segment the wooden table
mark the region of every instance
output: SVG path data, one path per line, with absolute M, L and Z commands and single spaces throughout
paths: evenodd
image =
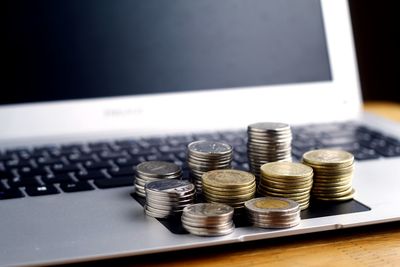
M 322 266 L 400 266 L 400 222 L 320 233 L 251 242 L 221 246 L 188 250 L 133 257 L 95 262 L 84 264 L 88 266 L 205 266 Z M 396 121 L 400 121 L 400 104 L 374 102 L 365 104 L 365 109 L 385 116 Z

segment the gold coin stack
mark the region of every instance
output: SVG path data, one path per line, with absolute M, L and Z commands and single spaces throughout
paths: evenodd
M 248 200 L 254 198 L 256 189 L 255 176 L 248 172 L 230 169 L 223 170 L 213 170 L 202 175 L 202 183 L 203 195 L 206 201 L 212 203 L 221 203 L 226 204 L 236 209 L 240 209 L 244 207 L 244 203 Z
M 259 198 L 251 199 L 244 204 L 248 213 L 248 218 L 251 223 L 255 226 L 263 228 L 286 228 L 293 227 L 299 224 L 301 219 L 300 216 L 300 209 L 298 203 L 292 200 L 283 198 L 271 197 L 261 197 Z
M 260 177 L 260 167 L 264 164 L 269 162 L 284 161 L 292 161 L 291 154 L 291 145 L 292 135 L 290 126 L 284 123 L 266 122 L 250 124 L 247 131 L 248 135 L 248 142 L 247 149 L 250 168 L 251 172 L 258 178 Z
M 270 163 L 267 163 L 261 166 L 261 176 L 258 191 L 259 195 L 287 198 L 297 202 L 300 206 L 301 210 L 308 208 L 310 200 L 310 193 L 313 183 L 313 169 L 305 164 L 288 162 L 274 162 Z
M 202 236 L 220 236 L 229 234 L 233 232 L 235 228 L 232 218 L 233 218 L 234 209 L 228 205 L 216 203 L 199 203 L 195 204 L 189 205 L 183 209 L 181 220 L 183 228 L 187 230 L 191 234 Z
M 191 175 L 193 179 L 193 183 L 197 186 L 196 187 L 197 192 L 201 192 L 202 189 L 201 178 L 204 173 L 211 170 L 222 169 L 230 169 L 233 156 L 233 148 L 228 144 L 220 142 L 210 141 L 196 141 L 188 144 L 188 151 L 187 160 Z
M 314 178 L 313 187 L 311 193 L 313 198 L 324 201 L 344 201 L 352 199 L 355 192 L 352 186 L 352 182 L 354 167 L 354 156 L 349 152 L 338 150 L 321 149 L 307 152 L 303 155 L 302 162 L 313 168 L 314 172 Z

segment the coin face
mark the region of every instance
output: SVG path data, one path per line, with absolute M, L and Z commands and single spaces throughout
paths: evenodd
M 298 212 L 299 210 L 299 204 L 294 201 L 289 199 L 278 197 L 258 197 L 260 198 L 256 198 L 246 201 L 245 203 L 245 207 L 251 211 L 256 212 L 262 213 L 269 212 L 278 212 L 285 213 Z
M 313 169 L 310 167 L 306 165 L 300 163 L 286 162 L 270 162 L 272 163 L 267 163 L 261 166 L 261 171 L 263 175 L 268 176 L 283 178 L 291 177 L 292 178 L 299 178 L 310 177 L 313 173 Z
M 202 179 L 203 183 L 213 186 L 218 187 L 238 187 L 249 185 L 255 182 L 255 176 L 248 172 L 238 170 L 226 169 L 220 170 L 215 170 L 207 172 L 203 174 Z
M 352 164 L 354 160 L 354 156 L 350 153 L 345 151 L 339 150 L 319 149 L 321 150 L 315 150 L 307 152 L 303 155 L 303 160 L 307 163 L 318 165 L 331 166 L 347 166 Z
M 288 124 L 277 122 L 257 122 L 259 123 L 254 123 L 249 125 L 248 128 L 249 131 L 259 132 L 278 131 L 285 131 L 291 128 L 290 127 Z
M 196 203 L 198 204 L 193 204 L 188 206 L 184 208 L 184 213 L 191 216 L 211 217 L 228 216 L 232 216 L 233 214 L 234 209 L 228 205 L 215 203 Z
M 285 201 L 278 199 L 274 199 L 268 198 L 270 199 L 261 199 L 254 202 L 254 206 L 261 209 L 281 208 L 286 208 L 290 206 L 290 204 L 286 201 Z
M 148 189 L 154 191 L 167 191 L 167 192 L 172 190 L 177 193 L 181 192 L 185 192 L 189 191 L 194 190 L 194 185 L 188 181 L 184 180 L 166 179 L 162 180 L 150 182 L 146 184 L 146 189 Z
M 164 176 L 173 175 L 179 173 L 182 169 L 177 165 L 173 163 L 169 162 L 161 161 L 147 161 L 141 163 L 137 165 L 137 172 L 143 175 L 148 176 Z
M 188 146 L 189 151 L 196 154 L 200 155 L 205 154 L 203 155 L 207 155 L 218 154 L 216 155 L 223 154 L 227 154 L 232 152 L 232 148 L 233 147 L 228 144 L 219 142 L 209 141 L 197 141 L 190 143 Z

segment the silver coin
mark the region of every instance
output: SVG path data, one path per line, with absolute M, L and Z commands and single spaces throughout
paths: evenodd
M 187 226 L 188 225 L 183 224 L 183 227 L 190 233 L 194 235 L 203 236 L 220 236 L 227 235 L 233 232 L 235 228 L 234 226 L 226 230 L 211 230 L 203 228 L 199 228 Z
M 248 127 L 248 131 L 257 132 L 269 132 L 286 131 L 290 130 L 290 126 L 288 124 L 277 122 L 257 122 L 259 123 L 254 123 L 249 125 Z
M 138 174 L 139 175 L 143 178 L 144 177 L 158 178 L 162 178 L 166 176 L 173 176 L 179 173 L 181 173 L 181 168 L 177 165 L 174 163 L 163 161 L 147 161 L 139 164 L 138 164 L 136 169 Z
M 169 194 L 170 193 L 178 195 L 184 194 L 190 192 L 194 191 L 194 185 L 190 182 L 186 180 L 164 179 L 165 180 L 154 181 L 147 183 L 145 187 L 147 191 L 148 190 L 154 192 L 152 193 L 157 193 L 157 192 Z
M 198 156 L 202 157 L 216 157 L 229 154 L 233 151 L 232 147 L 228 144 L 220 142 L 210 141 L 196 141 L 189 144 L 188 147 L 189 152 Z
M 186 216 L 193 218 L 214 218 L 225 217 L 232 218 L 234 210 L 233 208 L 228 205 L 224 204 L 214 203 L 196 203 L 198 204 L 193 204 L 186 207 L 183 211 Z

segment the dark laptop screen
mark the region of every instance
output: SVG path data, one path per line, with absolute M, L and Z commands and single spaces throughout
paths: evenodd
M 104 0 L 34 1 L 6 0 L 3 40 L 5 47 L 1 62 L 2 70 L 0 104 L 5 104 L 88 98 L 211 89 L 320 81 L 331 80 L 331 75 L 320 2 L 316 0 L 191 0 L 122 0 L 112 1 Z

